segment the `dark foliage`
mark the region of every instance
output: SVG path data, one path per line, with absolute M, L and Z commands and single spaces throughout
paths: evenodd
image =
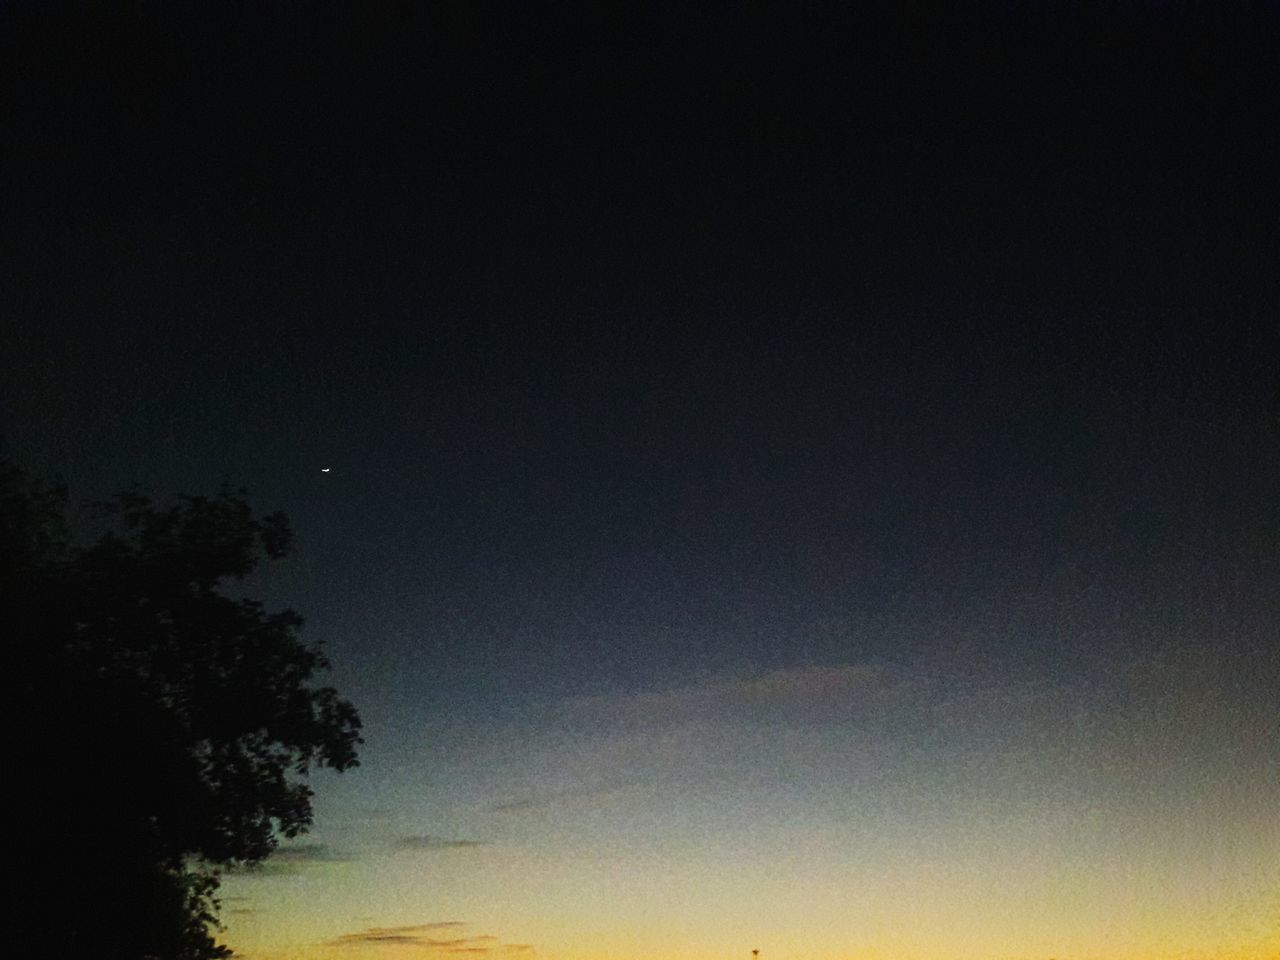
M 313 765 L 343 770 L 355 765 L 360 723 L 355 709 L 331 688 L 312 684 L 327 661 L 298 638 L 301 618 L 291 611 L 269 612 L 254 600 L 233 600 L 219 590 L 224 581 L 248 575 L 263 559 L 281 558 L 289 546 L 290 530 L 281 514 L 258 518 L 239 496 L 193 497 L 163 508 L 133 494 L 101 506 L 106 530 L 89 546 L 72 545 L 64 532 L 65 491 L 33 483 L 14 468 L 0 465 L 0 556 L 19 754 L 13 793 L 19 802 L 23 871 L 19 942 L 39 956 L 200 960 L 228 955 L 214 940 L 218 868 L 261 861 L 275 849 L 278 836 L 295 837 L 312 823 L 312 793 L 305 779 Z

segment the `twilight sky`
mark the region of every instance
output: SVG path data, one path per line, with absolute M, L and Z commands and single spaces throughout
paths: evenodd
M 243 485 L 259 510 L 286 510 L 299 534 L 297 554 L 238 589 L 302 611 L 367 725 L 361 768 L 317 779 L 317 827 L 255 874 L 225 881 L 226 941 L 251 960 L 738 958 L 773 960 L 1277 960 L 1280 952 L 1280 210 L 1275 179 L 1280 18 L 1266 5 L 1064 7 L 987 2 L 940 14 L 927 4 L 807 5 L 797 12 L 598 5 L 515 11 L 463 3 L 370 16 L 337 3 L 246 10 L 144 3 L 91 11 L 20 2 L 1 7 L 0 453 L 91 498 L 135 484 L 158 495 Z

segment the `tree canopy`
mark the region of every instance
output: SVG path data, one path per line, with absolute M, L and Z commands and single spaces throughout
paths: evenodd
M 315 679 L 329 665 L 320 651 L 300 640 L 301 616 L 290 610 L 271 612 L 257 601 L 229 597 L 226 584 L 287 553 L 292 535 L 284 515 L 256 516 L 240 493 L 185 498 L 165 507 L 132 493 L 96 506 L 103 525 L 95 536 L 77 541 L 67 534 L 65 491 L 33 481 L 12 466 L 0 464 L 0 584 L 5 592 L 19 754 L 14 789 L 20 807 L 24 877 L 19 922 L 30 928 L 17 941 L 39 956 L 203 960 L 229 955 L 215 940 L 218 869 L 262 861 L 283 838 L 304 833 L 312 821 L 312 792 L 306 777 L 315 766 L 343 771 L 357 764 L 360 723 L 355 707 Z

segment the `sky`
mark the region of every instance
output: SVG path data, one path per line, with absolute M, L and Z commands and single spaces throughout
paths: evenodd
M 91 499 L 134 485 L 159 497 L 243 486 L 260 511 L 285 510 L 298 534 L 295 555 L 230 588 L 300 612 L 366 724 L 359 769 L 315 775 L 316 826 L 261 868 L 223 881 L 224 940 L 249 960 L 376 960 L 468 954 L 502 960 L 874 960 L 1276 960 L 1280 954 L 1280 236 L 1275 177 L 1280 22 L 1270 4 L 982 4 L 686 8 L 682 5 L 356 8 L 344 4 L 1 6 L 0 454 Z

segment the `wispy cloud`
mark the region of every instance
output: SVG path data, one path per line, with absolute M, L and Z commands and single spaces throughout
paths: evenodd
M 836 720 L 879 715 L 916 700 L 920 692 L 920 680 L 892 667 L 870 664 L 806 666 L 768 671 L 751 677 L 724 678 L 666 690 L 572 698 L 563 704 L 566 717 L 574 722 L 621 726 L 628 728 L 719 720 L 776 722 L 781 719 L 806 720 Z
M 247 879 L 260 879 L 298 876 L 303 871 L 295 864 L 284 862 L 277 862 L 273 859 L 261 863 L 245 864 L 232 864 L 222 870 L 225 876 Z
M 488 842 L 474 839 L 452 839 L 427 834 L 407 836 L 397 839 L 394 845 L 396 849 L 410 851 L 436 851 L 464 849 L 486 846 Z
M 638 778 L 617 778 L 608 780 L 579 783 L 562 789 L 531 791 L 491 804 L 487 808 L 491 813 L 511 813 L 536 809 L 569 801 L 596 800 L 618 795 L 636 786 L 642 781 Z
M 324 844 L 312 843 L 304 843 L 279 847 L 267 860 L 260 863 L 235 865 L 227 869 L 226 873 L 232 876 L 264 878 L 299 875 L 304 868 L 317 865 L 350 862 L 350 856 L 336 852 Z
M 491 935 L 464 936 L 448 937 L 440 934 L 458 930 L 467 925 L 461 921 L 445 921 L 411 925 L 384 927 L 373 926 L 363 930 L 341 935 L 327 942 L 328 946 L 353 947 L 365 945 L 391 945 L 412 946 L 439 951 L 443 953 L 487 953 L 494 949 L 493 944 L 497 938 Z
M 279 862 L 294 863 L 321 863 L 344 862 L 350 858 L 336 853 L 326 845 L 314 843 L 307 843 L 287 846 L 283 846 L 276 850 L 271 859 Z
M 694 783 L 741 784 L 764 778 L 808 775 L 799 758 L 811 755 L 812 740 L 824 749 L 817 773 L 830 777 L 829 761 L 866 766 L 881 762 L 881 754 L 892 754 L 905 730 L 928 725 L 937 699 L 928 677 L 896 666 L 866 663 L 777 669 L 744 676 L 725 676 L 665 689 L 573 697 L 559 703 L 533 760 L 522 760 L 522 766 L 535 772 L 525 781 L 496 782 L 487 810 L 493 813 L 541 812 L 566 804 L 595 806 L 634 803 L 642 795 L 676 784 L 683 789 Z M 757 764 L 743 764 L 745 756 L 755 756 Z M 828 734 L 838 728 L 846 735 Z
M 1219 759 L 1228 744 L 1240 754 L 1232 764 L 1263 763 L 1275 714 L 1265 715 L 1258 674 L 1274 678 L 1280 657 L 1255 668 L 1255 675 L 1226 669 L 1205 654 L 1172 649 L 1103 675 L 1036 674 L 984 663 L 966 665 L 943 657 L 912 665 L 862 663 L 769 670 L 752 675 L 723 677 L 668 688 L 569 698 L 556 706 L 516 753 L 507 737 L 493 747 L 495 776 L 476 790 L 476 802 L 495 815 L 535 817 L 568 829 L 569 814 L 640 815 L 677 795 L 692 809 L 717 817 L 726 796 L 779 806 L 789 796 L 842 816 L 850 794 L 865 798 L 868 809 L 918 810 L 933 816 L 942 796 L 980 817 L 998 797 L 1003 809 L 1022 810 L 1045 804 L 1067 811 L 1087 807 L 1103 789 L 1131 804 L 1144 803 L 1143 788 L 1157 783 L 1172 797 L 1180 779 L 1229 766 Z

